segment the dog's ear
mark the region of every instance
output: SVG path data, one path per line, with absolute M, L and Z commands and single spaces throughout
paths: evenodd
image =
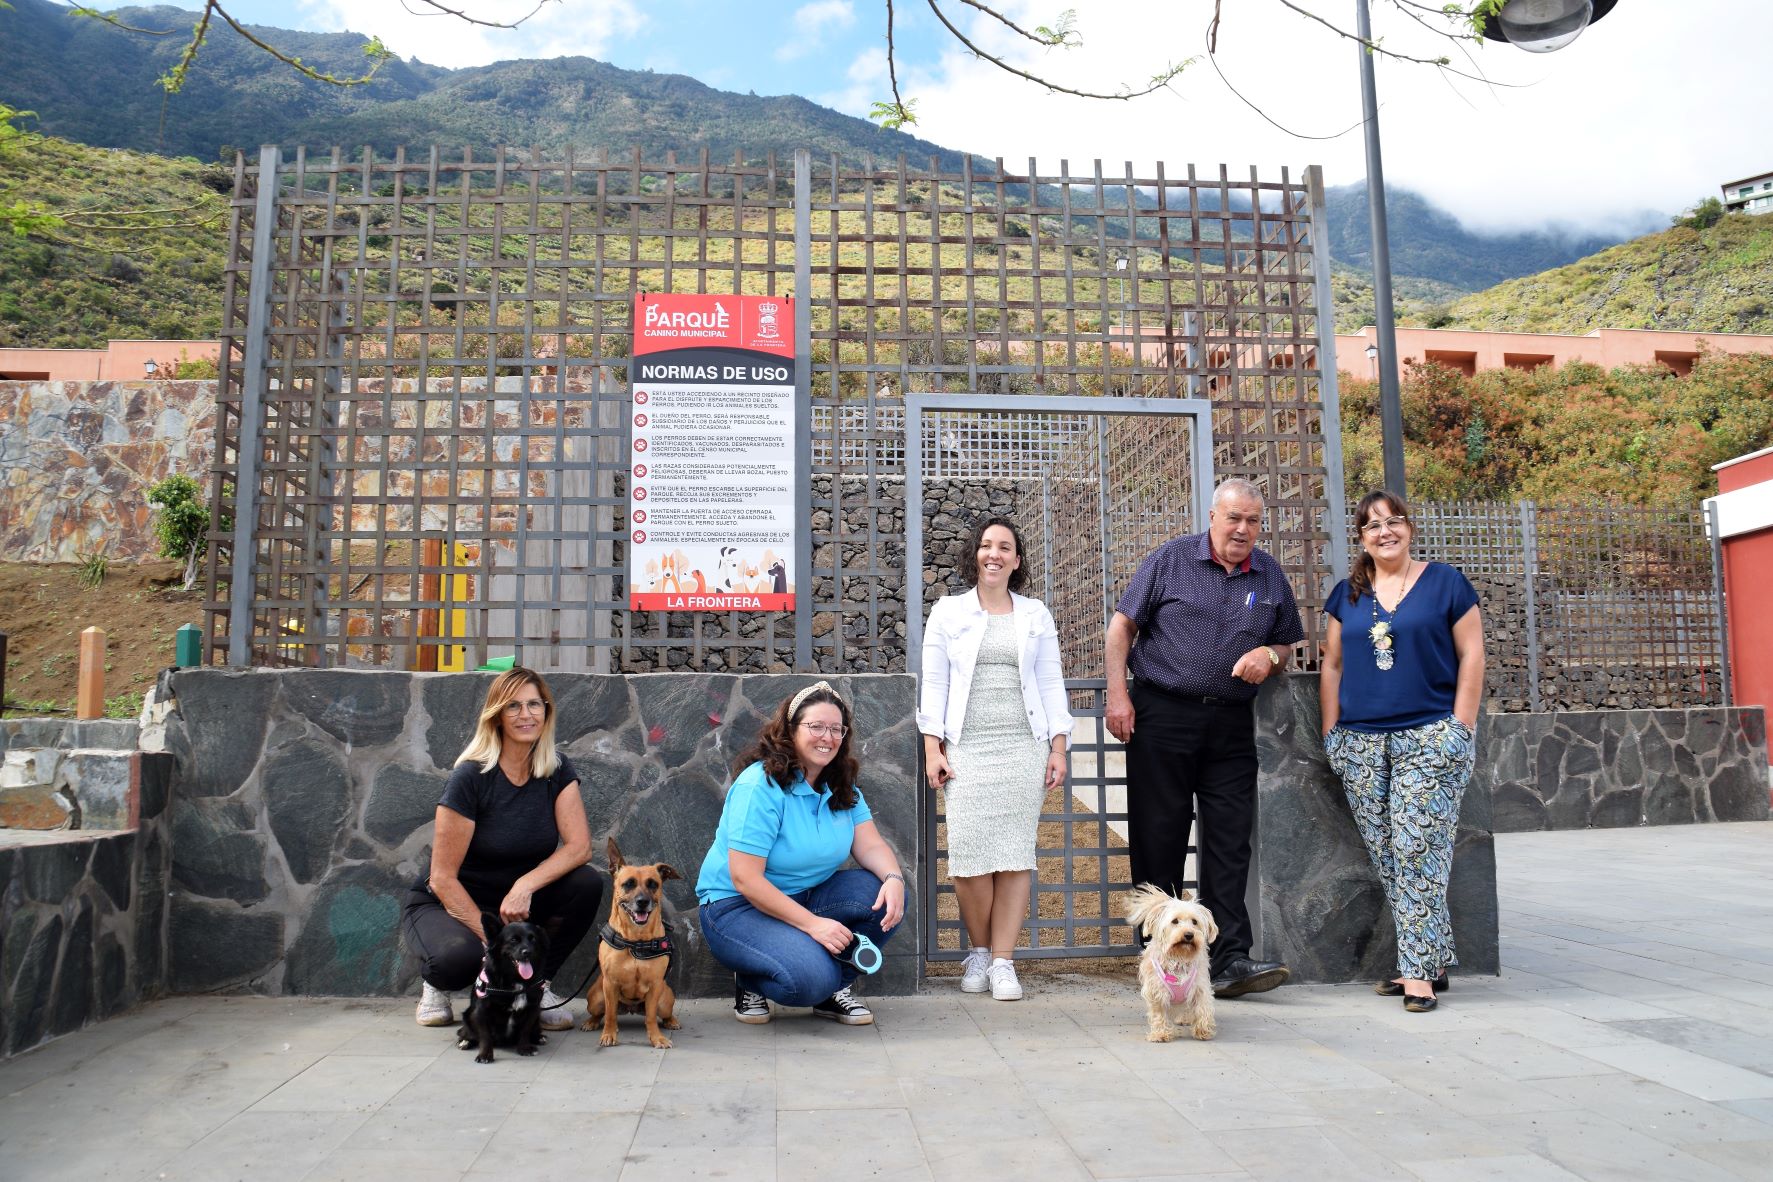
M 683 876 L 670 865 L 665 863 L 658 863 L 657 868 L 661 881 L 666 881 L 674 879 L 682 880 Z
M 1218 939 L 1219 931 L 1217 923 L 1209 910 L 1201 908 L 1206 919 L 1206 940 L 1209 945 Z
M 495 914 L 482 911 L 481 916 L 481 922 L 486 941 L 489 946 L 495 943 L 499 932 L 503 926 L 502 920 Z
M 1169 902 L 1170 896 L 1152 884 L 1146 883 L 1129 892 L 1125 901 L 1125 916 L 1136 931 L 1144 931 L 1150 919 Z
M 1185 889 L 1181 892 L 1179 897 L 1181 901 L 1186 902 L 1194 901 L 1197 895 L 1191 890 Z
M 614 836 L 609 836 L 606 846 L 608 858 L 608 868 L 612 875 L 619 869 L 626 864 Z

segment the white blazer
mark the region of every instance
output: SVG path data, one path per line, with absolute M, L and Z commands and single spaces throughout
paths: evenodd
M 960 595 L 942 597 L 932 608 L 923 633 L 921 684 L 917 724 L 921 733 L 952 741 L 958 739 L 965 719 L 970 686 L 989 618 L 974 589 Z M 1056 734 L 1070 736 L 1073 726 L 1062 675 L 1056 626 L 1047 608 L 1040 601 L 1011 593 L 1023 700 L 1033 736 L 1044 745 Z

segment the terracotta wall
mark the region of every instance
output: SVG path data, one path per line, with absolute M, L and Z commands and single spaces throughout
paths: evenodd
M 102 551 L 112 560 L 136 560 L 155 556 L 159 548 L 151 529 L 145 490 L 172 473 L 185 473 L 205 486 L 213 452 L 215 381 L 38 382 L 0 381 L 0 561 L 73 562 L 81 554 Z

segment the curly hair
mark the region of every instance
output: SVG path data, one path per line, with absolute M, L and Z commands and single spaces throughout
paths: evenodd
M 794 730 L 809 707 L 819 703 L 830 703 L 839 709 L 846 732 L 833 759 L 819 774 L 814 790 L 830 791 L 832 810 L 852 809 L 857 800 L 858 763 L 852 752 L 853 720 L 849 707 L 832 689 L 821 686 L 810 690 L 797 704 L 793 695 L 783 700 L 752 744 L 735 760 L 732 769 L 735 774 L 752 763 L 761 762 L 769 778 L 784 791 L 788 791 L 798 773 L 803 772 L 794 743 Z
M 1027 585 L 1029 578 L 1029 559 L 1020 532 L 1013 522 L 1003 516 L 991 516 L 981 520 L 972 531 L 959 558 L 958 570 L 964 581 L 971 587 L 977 587 L 979 577 L 977 553 L 982 544 L 985 532 L 993 526 L 1001 526 L 1009 531 L 1014 541 L 1015 551 L 1021 562 L 1008 578 L 1008 589 L 1012 592 L 1019 592 Z
M 1407 505 L 1403 499 L 1390 491 L 1379 489 L 1367 493 L 1358 503 L 1354 517 L 1354 526 L 1358 543 L 1362 527 L 1370 521 L 1375 506 L 1384 503 L 1390 508 L 1390 516 L 1403 517 L 1413 532 L 1414 524 Z M 1350 603 L 1358 603 L 1360 598 L 1371 591 L 1376 565 L 1373 559 L 1362 547 L 1348 577 Z

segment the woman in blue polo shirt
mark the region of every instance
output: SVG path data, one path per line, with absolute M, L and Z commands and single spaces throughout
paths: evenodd
M 814 1014 L 851 1026 L 872 1023 L 872 1014 L 849 990 L 860 970 L 837 958 L 859 933 L 882 946 L 903 917 L 906 893 L 900 863 L 878 830 L 856 782 L 857 763 L 851 751 L 851 711 L 831 686 L 821 680 L 784 701 L 736 765 L 713 844 L 702 865 L 697 884 L 701 927 L 712 955 L 736 973 L 734 1016 L 752 1025 L 770 1021 L 769 1003 L 812 1007 Z M 840 869 L 852 856 L 860 868 Z
M 1382 489 L 1362 497 L 1354 517 L 1363 551 L 1349 579 L 1335 586 L 1326 604 L 1326 641 L 1320 660 L 1320 698 L 1326 757 L 1343 784 L 1356 822 L 1392 911 L 1398 946 L 1398 976 L 1380 981 L 1374 989 L 1383 996 L 1403 995 L 1405 1010 L 1432 1011 L 1456 959 L 1447 896 L 1461 797 L 1473 770 L 1475 727 L 1484 689 L 1484 643 L 1477 593 L 1463 574 L 1451 566 L 1412 558 L 1413 525 L 1403 499 Z

